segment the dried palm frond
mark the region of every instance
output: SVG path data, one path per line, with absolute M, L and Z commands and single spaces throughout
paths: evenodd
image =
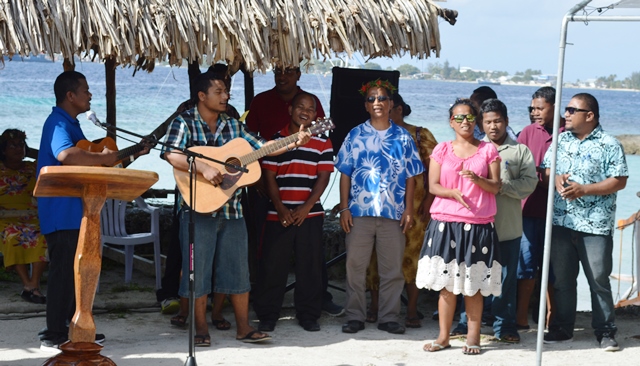
M 89 54 L 100 59 L 115 58 L 117 65 L 130 65 L 150 71 L 158 61 L 180 66 L 185 58 L 189 61 L 204 60 L 210 64 L 224 59 L 234 69 L 242 67 L 249 71 L 264 71 L 274 64 L 297 66 L 304 60 L 328 58 L 337 53 L 345 53 L 350 57 L 357 51 L 370 58 L 406 54 L 419 58 L 428 58 L 432 52 L 439 56 L 440 46 L 437 15 L 443 15 L 443 9 L 428 0 L 143 0 L 0 0 L 0 56 L 58 54 L 68 59 Z

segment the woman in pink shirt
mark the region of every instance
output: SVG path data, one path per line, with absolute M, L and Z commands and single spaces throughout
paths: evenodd
M 431 217 L 425 235 L 416 280 L 417 287 L 440 291 L 438 307 L 440 332 L 437 340 L 426 344 L 423 350 L 433 352 L 450 347 L 449 339 L 456 303 L 456 295 L 463 294 L 468 318 L 467 342 L 463 348 L 464 354 L 479 354 L 481 318 L 483 303 L 482 296 L 501 295 L 501 267 L 496 246 L 499 242 L 493 224 L 496 211 L 495 194 L 500 190 L 500 159 L 497 149 L 491 144 L 476 139 L 473 134 L 477 111 L 469 99 L 458 99 L 449 110 L 450 118 L 449 122 L 456 135 L 454 140 L 438 144 L 431 155 L 429 170 L 429 191 L 436 197 L 430 209 Z

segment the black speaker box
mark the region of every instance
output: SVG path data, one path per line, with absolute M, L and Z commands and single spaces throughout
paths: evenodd
M 364 107 L 364 98 L 359 91 L 364 83 L 378 79 L 387 80 L 398 89 L 400 75 L 399 71 L 370 70 L 366 69 L 354 69 L 335 67 L 331 70 L 333 74 L 332 81 L 331 96 L 330 105 L 331 117 L 336 127 L 330 135 L 334 150 L 334 154 L 337 154 L 346 136 L 350 130 L 359 124 L 367 120 L 369 116 Z

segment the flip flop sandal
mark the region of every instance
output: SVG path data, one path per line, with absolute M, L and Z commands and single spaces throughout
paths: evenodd
M 368 323 L 376 323 L 378 319 L 377 311 L 376 313 L 375 313 L 371 311 L 367 311 L 365 321 Z
M 199 347 L 210 347 L 211 345 L 211 339 L 209 334 L 204 334 L 206 335 L 195 335 L 194 338 L 194 346 Z
M 187 316 L 177 315 L 173 317 L 172 317 L 170 321 L 171 325 L 178 327 L 186 327 L 187 321 Z
M 39 304 L 45 304 L 46 302 L 46 296 L 42 295 L 40 292 L 39 288 L 34 288 L 30 290 L 23 289 L 23 290 L 20 295 L 24 300 L 32 303 Z M 40 294 L 36 294 L 37 291 Z
M 212 319 L 211 321 L 213 326 L 218 330 L 223 331 L 228 330 L 231 328 L 231 324 L 225 319 L 224 318 L 220 320 Z
M 515 344 L 520 342 L 520 337 L 516 335 L 508 334 L 507 334 L 502 337 L 496 338 L 499 342 L 510 343 Z
M 468 355 L 479 355 L 481 351 L 481 346 L 477 345 L 469 345 L 465 344 L 462 349 L 463 354 Z M 478 350 L 478 352 L 472 352 L 472 350 Z
M 423 350 L 427 352 L 435 352 L 443 350 L 449 348 L 451 348 L 451 344 L 447 345 L 444 346 L 434 341 L 433 340 L 430 344 L 428 343 L 423 346 Z M 430 346 L 430 348 L 427 348 L 427 346 Z
M 253 330 L 243 337 L 241 338 L 235 338 L 239 341 L 246 343 L 256 343 L 271 340 L 270 336 L 264 333 L 262 333 L 256 330 Z M 253 338 L 254 334 L 255 336 L 257 334 L 262 334 L 262 337 Z
M 420 328 L 422 327 L 421 322 L 419 316 L 415 316 L 417 317 L 406 317 L 405 320 L 405 327 L 410 328 Z

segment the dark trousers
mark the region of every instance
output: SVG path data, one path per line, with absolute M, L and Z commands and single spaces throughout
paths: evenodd
M 156 296 L 158 303 L 168 298 L 176 298 L 180 296 L 178 295 L 180 280 L 180 275 L 182 268 L 182 257 L 179 234 L 179 221 L 178 216 L 174 213 L 171 227 L 170 240 L 166 258 L 164 275 L 161 281 L 161 288 L 156 291 Z
M 322 234 L 324 217 L 320 216 L 306 219 L 301 226 L 295 226 L 283 227 L 279 221 L 267 221 L 265 225 L 265 232 L 262 249 L 262 256 L 259 264 L 258 281 L 254 299 L 254 309 L 259 319 L 265 321 L 277 321 L 280 315 L 290 266 L 291 254 L 295 252 L 295 269 L 296 281 L 294 297 L 296 316 L 299 320 L 317 320 L 320 316 L 324 290 L 322 278 L 322 269 L 324 265 Z
M 75 312 L 74 262 L 79 235 L 79 230 L 63 230 L 44 235 L 48 246 L 49 258 L 49 268 L 46 311 L 46 329 L 40 333 L 41 340 L 48 339 L 53 340 L 63 337 L 68 337 L 68 325 L 72 318 Z

